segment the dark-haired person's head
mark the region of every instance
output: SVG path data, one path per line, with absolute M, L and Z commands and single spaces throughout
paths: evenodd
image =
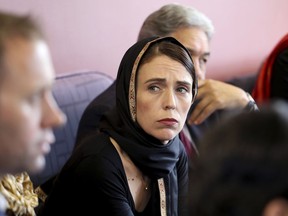
M 288 215 L 288 174 L 287 170 L 288 164 L 288 107 L 286 103 L 278 101 L 270 105 L 266 105 L 261 108 L 261 112 L 247 113 L 243 113 L 230 118 L 217 125 L 213 130 L 209 131 L 201 142 L 200 149 L 201 153 L 196 171 L 192 173 L 190 189 L 191 199 L 191 211 L 193 215 L 210 216 L 236 216 L 241 215 L 249 216 L 262 215 L 266 216 L 275 215 Z

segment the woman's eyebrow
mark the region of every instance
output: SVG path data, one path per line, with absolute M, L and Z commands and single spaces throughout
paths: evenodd
M 162 83 L 166 82 L 166 79 L 164 78 L 153 78 L 146 80 L 145 83 L 155 82 Z M 191 86 L 193 85 L 191 83 L 184 80 L 182 81 L 177 81 L 176 83 L 180 85 L 184 85 Z
M 184 85 L 191 86 L 193 85 L 189 82 L 185 81 L 177 81 L 177 85 L 178 84 Z
M 152 78 L 147 80 L 146 79 L 145 83 L 154 82 L 164 82 L 167 80 L 164 78 Z

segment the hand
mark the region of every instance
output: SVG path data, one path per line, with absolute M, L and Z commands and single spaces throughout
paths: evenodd
M 219 81 L 208 79 L 204 80 L 198 80 L 198 93 L 196 99 L 200 101 L 195 107 L 192 112 L 188 119 L 188 124 L 200 124 L 214 112 L 217 110 L 223 109 L 244 108 L 248 104 L 249 100 L 245 91 L 235 86 Z

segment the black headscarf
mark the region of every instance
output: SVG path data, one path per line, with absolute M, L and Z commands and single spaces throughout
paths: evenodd
M 136 165 L 140 168 L 143 173 L 153 179 L 158 179 L 167 176 L 175 166 L 178 160 L 181 148 L 183 148 L 182 144 L 177 136 L 171 140 L 166 144 L 146 133 L 135 120 L 136 116 L 136 74 L 138 70 L 140 60 L 145 52 L 154 44 L 164 40 L 179 45 L 189 53 L 184 46 L 172 37 L 166 37 L 162 38 L 156 37 L 151 37 L 138 42 L 128 49 L 121 61 L 116 80 L 116 107 L 105 115 L 100 125 L 100 130 L 110 135 L 128 155 Z M 193 79 L 193 85 L 195 88 L 195 79 L 194 74 L 191 74 Z

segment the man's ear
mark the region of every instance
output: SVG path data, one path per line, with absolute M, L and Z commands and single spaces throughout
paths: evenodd
M 265 206 L 265 207 L 263 211 L 263 216 L 288 216 L 288 200 L 283 198 L 276 198 L 272 200 Z

